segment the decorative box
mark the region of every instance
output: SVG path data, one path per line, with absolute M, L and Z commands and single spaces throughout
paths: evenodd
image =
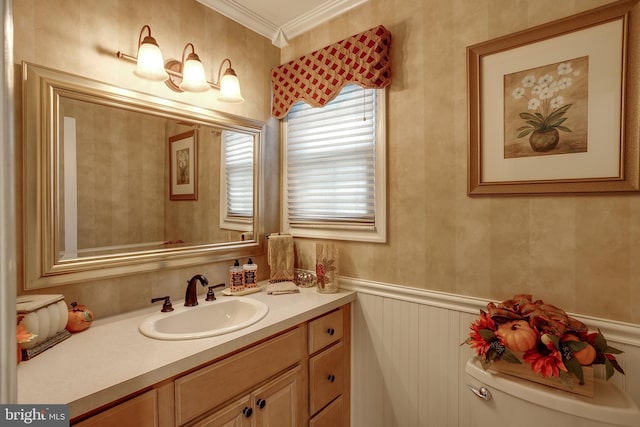
M 525 363 L 519 364 L 507 362 L 500 360 L 496 360 L 490 365 L 489 369 L 497 372 L 503 373 L 527 380 L 587 397 L 594 397 L 594 372 L 593 367 L 587 366 L 582 367 L 584 378 L 584 382 L 582 385 L 576 376 L 570 373 L 561 373 L 560 377 L 550 377 L 546 378 L 534 372 L 529 365 Z

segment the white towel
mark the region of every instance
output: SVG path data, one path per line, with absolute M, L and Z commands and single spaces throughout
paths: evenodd
M 267 293 L 273 295 L 285 294 L 294 293 L 299 293 L 300 291 L 298 287 L 293 282 L 287 281 L 282 282 L 270 283 L 267 286 Z

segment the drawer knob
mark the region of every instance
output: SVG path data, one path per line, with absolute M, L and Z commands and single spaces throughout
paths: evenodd
M 335 376 L 332 374 L 330 374 L 327 378 L 329 381 L 333 383 L 335 380 Z
M 329 328 L 328 327 L 327 332 L 330 336 L 333 336 L 335 334 L 335 330 L 333 328 Z
M 257 399 L 256 403 L 259 408 L 263 410 L 266 405 L 266 400 L 262 399 Z
M 250 418 L 252 414 L 252 409 L 248 407 L 245 407 L 242 412 L 243 414 L 246 418 Z

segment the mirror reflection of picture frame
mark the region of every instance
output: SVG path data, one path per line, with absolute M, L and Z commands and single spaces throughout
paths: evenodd
M 195 129 L 169 138 L 169 158 L 170 200 L 197 200 L 198 181 L 198 176 L 197 135 Z
M 495 195 L 560 194 L 627 192 L 640 192 L 640 180 L 637 101 L 639 80 L 637 76 L 638 62 L 637 41 L 640 28 L 630 17 L 640 6 L 637 0 L 622 0 L 609 5 L 516 33 L 467 47 L 469 105 L 468 196 Z M 554 140 L 540 148 L 539 138 L 550 131 L 554 132 Z

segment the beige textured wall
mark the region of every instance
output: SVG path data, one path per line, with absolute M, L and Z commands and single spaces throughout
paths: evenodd
M 164 234 L 165 217 L 163 201 L 167 192 L 165 176 L 166 142 L 165 119 L 71 99 L 63 99 L 60 107 L 64 117 L 76 118 L 77 196 L 77 248 L 82 249 L 167 240 Z
M 264 121 L 268 123 L 264 157 L 267 164 L 278 165 L 277 121 L 270 119 L 270 93 L 269 70 L 279 64 L 279 50 L 263 37 L 191 0 L 21 0 L 14 2 L 14 56 L 18 82 L 20 77 L 19 63 L 25 61 L 107 82 L 121 87 Z M 193 43 L 210 80 L 215 80 L 222 58 L 229 57 L 241 81 L 245 103 L 237 105 L 217 103 L 214 91 L 198 94 L 178 94 L 169 90 L 164 84 L 143 81 L 132 74 L 134 64 L 116 59 L 115 52 L 119 50 L 132 55 L 136 54 L 139 31 L 144 24 L 149 24 L 167 60 L 180 58 L 185 43 Z M 151 297 L 170 295 L 176 299 L 184 297 L 186 280 L 196 273 L 204 273 L 213 284 L 225 281 L 231 261 L 156 272 L 45 289 L 37 293 L 62 293 L 68 303 L 77 300 L 92 308 L 97 318 L 147 306 Z M 265 194 L 266 204 L 265 232 L 276 231 L 278 218 L 277 205 L 278 167 L 266 170 Z M 18 85 L 16 137 L 21 141 L 20 90 Z M 267 278 L 266 259 L 258 256 L 259 278 Z
M 636 323 L 640 323 L 640 202 L 640 196 L 470 198 L 466 197 L 467 123 L 466 46 L 567 16 L 608 3 L 603 0 L 429 0 L 371 0 L 365 4 L 292 40 L 290 46 L 282 50 L 282 63 L 379 24 L 383 24 L 393 34 L 392 53 L 393 82 L 388 92 L 388 240 L 387 244 L 339 243 L 341 275 L 420 288 L 501 300 L 518 293 L 528 293 L 576 313 Z M 301 263 L 311 268 L 315 250 L 314 241 L 297 239 L 297 250 Z

